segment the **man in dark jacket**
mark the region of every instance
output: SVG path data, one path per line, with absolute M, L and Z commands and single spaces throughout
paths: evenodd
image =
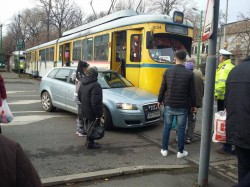
M 3 187 L 42 187 L 42 185 L 39 177 L 35 169 L 23 151 L 23 150 L 20 145 L 16 142 L 7 138 L 4 136 L 0 134 L 0 186 Z
M 102 98 L 102 89 L 100 85 L 97 81 L 98 73 L 98 71 L 96 67 L 90 67 L 87 71 L 81 82 L 80 88 L 78 92 L 78 96 L 79 100 L 81 103 L 82 113 L 82 117 L 87 119 L 88 126 L 94 122 L 96 120 L 100 120 L 101 117 L 103 113 Z M 93 139 L 91 139 L 87 138 L 86 148 L 91 149 L 100 148 L 99 144 L 95 143 Z
M 184 63 L 185 62 L 187 53 L 183 50 L 181 50 L 176 52 L 175 57 L 176 61 L 176 65 L 172 67 L 165 71 L 163 75 L 161 86 L 158 97 L 158 107 L 164 101 L 164 124 L 162 144 L 161 154 L 164 156 L 168 156 L 168 147 L 169 137 L 174 116 L 176 116 L 177 120 L 178 132 L 178 149 L 177 158 L 183 158 L 187 156 L 188 152 L 184 150 L 185 138 L 185 131 L 187 119 L 188 111 L 191 102 L 192 111 L 196 113 L 196 106 L 194 80 L 193 72 L 185 68 Z
M 250 55 L 244 61 L 237 66 L 230 72 L 226 82 L 225 107 L 227 111 L 226 128 L 226 139 L 227 143 L 231 144 L 236 146 L 236 152 L 238 159 L 238 176 L 239 186 L 243 187 L 244 186 L 250 186 L 250 72 Z

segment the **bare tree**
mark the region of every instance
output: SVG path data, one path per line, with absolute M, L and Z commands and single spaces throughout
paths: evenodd
M 250 17 L 250 10 L 248 16 L 242 13 L 239 13 L 238 18 L 240 25 L 241 26 L 237 28 L 238 32 L 236 34 L 236 44 L 240 44 L 237 46 L 237 50 L 245 51 L 244 54 L 245 56 L 249 56 L 250 54 Z
M 149 8 L 149 12 L 159 13 L 161 14 L 170 15 L 171 11 L 176 10 L 178 6 L 182 5 L 181 4 L 181 0 L 152 0 L 151 3 L 151 8 Z
M 50 41 L 50 28 L 51 20 L 52 4 L 52 0 L 39 0 L 42 5 L 43 6 L 41 6 L 44 11 L 46 19 L 45 17 L 44 21 L 46 26 L 47 32 L 47 42 Z
M 42 42 L 46 42 L 48 38 L 47 39 L 48 35 L 47 34 L 46 40 L 41 40 L 43 33 L 47 32 L 46 31 L 44 28 L 45 25 L 43 21 L 45 16 L 41 9 L 37 8 L 32 8 L 34 9 L 27 9 L 23 12 L 22 21 L 25 26 L 26 30 L 25 34 L 26 40 L 26 47 L 30 47 L 36 45 L 37 45 Z
M 16 50 L 16 44 L 15 35 L 13 33 L 8 31 L 6 35 L 3 38 L 3 54 L 8 55 L 12 53 L 12 52 Z
M 82 24 L 84 15 L 82 11 L 76 5 L 72 3 L 70 3 L 70 0 L 53 0 L 52 3 L 52 9 L 51 24 L 57 28 L 58 32 L 58 37 L 60 37 L 62 36 L 62 32 L 66 30 L 71 29 Z
M 116 11 L 125 10 L 134 10 L 135 4 L 133 0 L 120 0 L 115 4 L 114 8 L 115 6 L 114 10 Z
M 228 40 L 228 45 L 230 49 L 230 50 L 234 55 L 234 59 L 236 64 L 240 63 L 244 58 L 250 55 L 250 21 L 249 17 L 245 14 L 239 13 L 238 16 L 238 21 L 236 22 L 227 24 L 227 28 L 226 33 Z M 249 11 L 249 15 L 250 17 L 250 13 Z
M 8 33 L 11 33 L 16 44 L 16 47 L 18 42 L 23 42 L 21 43 L 25 44 L 25 37 L 26 31 L 25 33 L 26 27 L 24 23 L 23 25 L 22 18 L 21 20 L 22 16 L 23 15 L 14 15 L 12 18 L 12 20 L 7 30 L 8 30 Z

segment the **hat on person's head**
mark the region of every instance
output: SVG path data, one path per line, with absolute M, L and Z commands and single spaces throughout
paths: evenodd
M 92 67 L 91 67 L 87 70 L 86 75 L 86 76 L 91 77 L 97 77 L 98 75 L 98 69 L 94 66 Z
M 187 69 L 192 70 L 194 69 L 194 63 L 191 61 L 186 61 L 184 64 Z
M 224 49 L 220 49 L 219 52 L 220 54 L 224 56 L 228 56 L 232 55 L 232 53 Z

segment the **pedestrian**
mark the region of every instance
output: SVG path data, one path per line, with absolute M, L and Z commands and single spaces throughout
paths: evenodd
M 74 95 L 74 100 L 75 100 L 78 113 L 77 114 L 76 124 L 77 128 L 76 134 L 81 137 L 87 135 L 86 130 L 85 120 L 82 118 L 81 111 L 81 103 L 78 98 L 78 93 L 81 83 L 82 78 L 85 76 L 86 72 L 89 67 L 89 64 L 87 62 L 79 60 L 76 73 L 76 77 L 75 81 L 76 89 Z
M 220 62 L 216 71 L 215 84 L 215 92 L 214 96 L 216 101 L 217 101 L 217 111 L 224 111 L 225 108 L 224 101 L 225 92 L 226 82 L 228 75 L 230 72 L 234 67 L 234 66 L 231 61 L 230 57 L 232 54 L 232 53 L 226 50 L 222 49 L 219 50 L 220 55 L 219 62 Z M 231 155 L 235 153 L 234 152 L 232 149 L 232 145 L 228 144 L 229 143 L 224 143 L 222 146 L 222 147 L 217 148 L 216 151 L 217 152 L 221 154 L 227 154 Z
M 100 85 L 97 81 L 98 73 L 98 71 L 96 67 L 90 67 L 87 71 L 81 82 L 80 88 L 78 94 L 78 98 L 81 103 L 82 115 L 84 119 L 85 117 L 88 125 L 88 127 L 97 120 L 99 121 L 102 116 L 103 112 L 102 97 L 103 99 L 102 90 L 102 89 Z M 94 142 L 94 139 L 90 139 L 87 135 L 86 149 L 96 149 L 101 148 L 99 144 Z
M 163 75 L 161 86 L 158 97 L 158 108 L 164 100 L 164 123 L 161 154 L 164 156 L 168 156 L 168 149 L 169 137 L 174 116 L 176 116 L 177 121 L 178 135 L 178 149 L 177 158 L 183 158 L 187 156 L 188 152 L 184 150 L 185 138 L 185 131 L 187 119 L 188 111 L 191 101 L 191 107 L 193 112 L 196 112 L 196 106 L 194 80 L 193 72 L 185 68 L 184 63 L 186 59 L 187 53 L 183 50 L 178 50 L 175 54 L 176 65 L 166 70 Z
M 193 71 L 194 75 L 195 92 L 196 100 L 196 108 L 201 108 L 202 106 L 202 102 L 204 94 L 204 85 L 202 77 L 201 78 L 202 74 L 198 72 L 200 71 L 195 69 L 195 61 L 194 59 L 190 59 L 184 63 L 185 67 L 190 70 Z M 191 105 L 188 111 L 188 120 L 186 134 L 186 139 L 185 143 L 187 144 L 191 144 L 194 140 L 194 131 L 196 123 L 196 119 L 197 113 L 194 113 L 191 109 Z
M 3 109 L 2 108 L 2 101 L 3 99 L 7 99 L 7 97 L 5 85 L 3 77 L 2 77 L 0 73 L 0 111 L 1 113 Z M 1 126 L 0 127 L 0 135 L 2 133 Z
M 230 72 L 226 82 L 225 107 L 227 112 L 226 125 L 226 141 L 228 144 L 235 145 L 236 149 L 236 153 L 238 160 L 238 183 L 239 181 L 238 187 L 245 187 L 250 186 L 250 96 L 249 98 L 250 92 L 250 55 L 244 61 L 238 65 Z
M 0 134 L 0 186 L 3 187 L 42 187 L 41 181 L 34 167 L 28 158 L 25 154 L 20 144 Z

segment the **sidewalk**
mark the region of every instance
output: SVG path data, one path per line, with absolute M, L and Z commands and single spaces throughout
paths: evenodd
M 163 157 L 160 152 L 161 139 L 154 138 L 152 134 L 160 134 L 155 131 L 161 131 L 161 127 L 158 128 L 148 129 L 141 134 L 145 139 L 140 138 L 131 140 L 131 142 L 123 143 L 126 138 L 126 134 L 107 132 L 104 138 L 100 141 L 101 145 L 101 150 L 85 150 L 83 157 L 77 159 L 86 167 L 82 168 L 82 172 L 77 174 L 43 178 L 42 181 L 44 186 L 68 186 L 77 187 L 90 185 L 91 186 L 109 186 L 129 187 L 138 186 L 149 187 L 154 186 L 159 187 L 163 187 L 167 186 L 172 187 L 180 187 L 184 186 L 191 187 L 197 183 L 198 178 L 199 156 L 200 140 L 196 136 L 196 141 L 190 145 L 186 145 L 185 147 L 189 152 L 189 156 L 184 159 L 176 159 L 176 145 L 172 140 L 169 150 L 169 154 L 167 157 Z M 236 157 L 217 154 L 214 150 L 216 145 L 212 142 L 211 150 L 211 154 L 209 170 L 209 186 L 218 187 L 222 186 L 229 187 L 234 185 L 237 181 L 237 166 L 235 158 Z M 152 137 L 151 141 L 146 143 L 146 138 Z M 123 138 L 121 141 L 114 136 L 122 136 Z M 136 153 L 131 153 L 131 147 L 137 147 L 132 151 Z M 174 133 L 171 133 L 172 135 L 171 139 L 174 140 Z M 109 138 L 113 136 L 113 140 Z M 144 153 L 146 149 L 148 153 Z
M 0 73 L 4 79 L 5 83 L 13 83 L 11 82 L 20 83 L 29 83 L 38 84 L 40 83 L 39 79 L 37 79 L 33 77 L 26 74 L 20 74 L 20 76 L 19 78 L 19 74 L 14 72 L 8 72 L 4 71 L 6 72 L 0 72 Z

